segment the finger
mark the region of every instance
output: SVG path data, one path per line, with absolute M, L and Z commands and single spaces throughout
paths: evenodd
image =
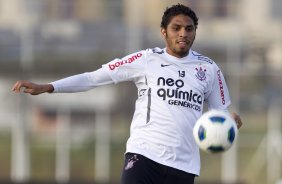
M 16 91 L 18 81 L 13 85 L 12 90 L 15 91 Z
M 237 114 L 233 112 L 232 115 L 232 116 L 236 123 L 238 129 L 242 126 L 242 122 L 240 116 Z
M 237 126 L 239 129 L 242 125 L 242 122 L 239 116 L 237 116 L 236 121 Z
M 13 91 L 18 93 L 19 91 L 20 93 L 20 89 L 22 85 L 22 81 L 17 81 L 14 85 L 12 89 Z
M 236 121 L 236 124 L 238 129 L 242 126 L 242 122 L 238 121 Z
M 30 88 L 28 87 L 30 86 L 28 82 L 24 81 L 17 81 L 13 87 L 12 90 L 17 93 L 20 93 L 22 91 L 23 92 L 26 88 Z

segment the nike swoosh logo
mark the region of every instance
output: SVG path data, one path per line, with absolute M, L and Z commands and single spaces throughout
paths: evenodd
M 170 66 L 172 64 L 161 64 L 161 68 L 162 67 Z

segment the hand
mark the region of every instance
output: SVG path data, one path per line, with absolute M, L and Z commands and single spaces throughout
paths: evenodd
M 238 129 L 242 126 L 243 123 L 242 122 L 240 117 L 237 113 L 233 112 L 232 111 L 231 115 L 235 121 Z
M 36 95 L 47 92 L 50 93 L 54 91 L 54 89 L 52 85 L 50 84 L 38 84 L 32 83 L 28 81 L 17 81 L 14 85 L 12 89 L 14 92 L 19 93 L 21 92 L 21 88 L 24 88 L 23 92 L 26 93 L 28 93 L 32 95 Z

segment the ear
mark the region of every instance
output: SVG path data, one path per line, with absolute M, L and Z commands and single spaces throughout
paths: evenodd
M 165 28 L 161 28 L 161 33 L 164 39 L 165 38 L 167 37 L 167 32 Z

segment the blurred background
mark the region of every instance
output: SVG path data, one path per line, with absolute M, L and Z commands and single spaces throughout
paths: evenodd
M 7 184 L 11 182 L 20 183 L 119 183 L 123 162 L 123 156 L 137 93 L 134 85 L 127 83 L 101 87 L 88 92 L 72 94 L 45 94 L 38 96 L 12 93 L 11 89 L 16 80 L 29 80 L 39 83 L 46 83 L 75 74 L 96 70 L 104 63 L 142 49 L 165 46 L 160 34 L 160 23 L 163 12 L 167 6 L 178 3 L 182 3 L 193 8 L 199 17 L 197 36 L 193 49 L 215 60 L 225 74 L 233 103 L 231 110 L 239 113 L 244 122 L 235 145 L 228 152 L 218 155 L 202 154 L 202 167 L 201 176 L 196 179 L 196 184 L 282 184 L 282 138 L 281 134 L 282 114 L 282 0 L 242 0 L 238 1 L 228 0 L 114 0 L 0 0 L 0 170 L 0 183 Z

